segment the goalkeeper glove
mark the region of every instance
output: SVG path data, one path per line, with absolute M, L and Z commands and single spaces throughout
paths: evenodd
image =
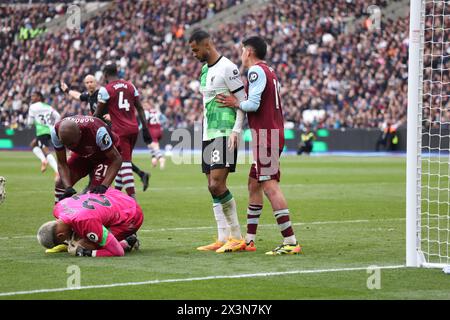
M 64 190 L 66 191 L 60 196 L 60 200 L 62 200 L 66 198 L 70 197 L 77 193 L 75 189 L 72 187 L 68 187 Z
M 70 241 L 68 245 L 67 251 L 70 255 L 75 256 L 92 256 L 92 250 L 86 249 L 79 245 L 78 244 L 76 241 Z
M 92 250 L 86 249 L 80 246 L 79 245 L 76 249 L 75 257 L 76 256 L 80 257 L 84 256 L 88 256 L 91 257 L 92 255 Z
M 103 185 L 100 185 L 93 187 L 90 192 L 96 194 L 102 194 L 106 193 L 106 192 L 108 188 L 107 186 Z

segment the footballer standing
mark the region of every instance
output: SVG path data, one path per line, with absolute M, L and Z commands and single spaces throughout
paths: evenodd
M 290 214 L 286 200 L 279 186 L 280 176 L 280 165 L 279 160 L 284 144 L 284 121 L 280 93 L 280 86 L 274 70 L 264 61 L 267 51 L 267 44 L 261 37 L 255 36 L 243 41 L 241 58 L 244 67 L 248 68 L 248 99 L 243 101 L 233 96 L 219 95 L 217 99 L 221 104 L 247 112 L 249 126 L 252 132 L 252 139 L 253 163 L 250 170 L 248 182 L 249 198 L 247 221 L 246 251 L 256 251 L 255 241 L 257 228 L 263 205 L 263 194 L 266 195 L 271 204 L 273 212 L 283 238 L 283 243 L 265 254 L 269 255 L 300 254 L 302 250 L 295 236 L 290 219 Z
M 115 187 L 120 190 L 124 188 L 129 196 L 136 198 L 134 179 L 132 171 L 132 153 L 138 136 L 139 128 L 136 116 L 136 110 L 141 123 L 145 124 L 145 116 L 143 108 L 139 98 L 139 93 L 135 86 L 130 82 L 119 78 L 116 65 L 112 63 L 105 66 L 104 71 L 104 75 L 107 86 L 99 88 L 98 99 L 98 106 L 93 116 L 98 117 L 103 114 L 106 107 L 110 115 L 112 126 L 112 131 L 119 136 L 120 150 L 123 162 L 120 170 L 115 180 Z M 144 124 L 142 130 L 144 142 L 148 145 L 153 141 L 147 128 Z
M 238 137 L 241 131 L 244 114 L 241 110 L 236 110 L 228 108 L 220 108 L 216 99 L 217 94 L 235 94 L 240 101 L 245 100 L 245 92 L 238 67 L 228 59 L 218 53 L 209 34 L 202 30 L 195 30 L 188 41 L 194 57 L 204 64 L 201 69 L 200 82 L 200 90 L 203 96 L 204 111 L 203 116 L 202 151 L 202 171 L 207 177 L 209 191 L 213 199 L 213 209 L 218 229 L 218 238 L 216 242 L 196 248 L 201 251 L 214 251 L 219 253 L 239 251 L 245 249 L 245 241 L 241 235 L 235 200 L 226 185 L 228 174 L 235 171 L 237 158 L 237 145 Z

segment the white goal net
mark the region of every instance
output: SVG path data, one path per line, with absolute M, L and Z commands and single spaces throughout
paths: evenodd
M 415 243 L 408 242 L 407 246 L 415 246 L 416 256 L 415 266 L 425 266 L 438 267 L 450 264 L 450 1 L 440 0 L 412 0 L 411 5 L 410 60 L 409 66 L 411 69 L 408 74 L 415 79 L 409 79 L 408 86 L 408 91 L 417 91 L 417 101 L 409 94 L 408 113 L 414 113 L 414 109 L 418 110 L 416 117 L 408 117 L 408 121 L 415 119 L 416 132 L 411 128 L 413 124 L 408 123 L 408 135 L 416 133 L 416 177 L 408 167 L 408 183 L 416 185 L 415 198 L 411 199 L 409 191 L 407 199 L 409 210 L 413 211 L 413 202 L 416 206 L 414 215 L 408 212 L 407 220 L 415 219 Z M 408 150 L 408 166 L 412 163 L 410 150 Z M 418 75 L 414 71 L 413 67 L 418 67 Z M 409 226 L 414 225 L 408 220 Z M 411 137 L 407 136 L 409 144 Z M 418 61 L 411 61 L 418 58 Z

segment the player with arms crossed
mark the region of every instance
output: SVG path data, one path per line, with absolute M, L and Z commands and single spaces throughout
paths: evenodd
M 89 105 L 91 115 L 93 115 L 97 108 L 98 91 L 97 86 L 97 81 L 93 75 L 87 74 L 84 79 L 84 83 L 86 90 L 82 93 L 72 89 L 63 81 L 60 82 L 61 90 L 70 97 L 77 100 L 88 103 Z M 150 174 L 141 170 L 136 165 L 132 163 L 132 169 L 140 178 L 143 184 L 143 192 L 148 188 L 149 182 Z M 110 125 L 110 117 L 107 108 L 104 108 L 103 114 L 99 114 L 100 119 L 102 119 L 106 124 Z
M 73 187 L 79 180 L 91 173 L 94 175 L 90 185 L 91 192 L 101 194 L 105 193 L 117 174 L 122 164 L 122 159 L 118 150 L 118 137 L 112 133 L 108 126 L 100 119 L 88 116 L 75 116 L 65 118 L 57 123 L 52 130 L 51 135 L 56 152 L 58 163 L 60 178 L 55 185 L 55 203 L 77 193 Z M 66 148 L 72 151 L 71 157 L 67 160 Z
M 32 141 L 31 145 L 33 153 L 41 160 L 41 171 L 44 172 L 49 164 L 55 172 L 55 177 L 58 178 L 58 172 L 56 160 L 50 152 L 49 149 L 51 139 L 50 134 L 52 126 L 60 119 L 59 113 L 49 105 L 43 102 L 44 98 L 42 93 L 35 91 L 31 96 L 31 101 L 32 103 L 29 108 L 28 113 L 27 124 L 30 126 L 34 124 L 36 129 L 36 138 Z
M 150 107 L 145 108 L 145 115 L 149 132 L 153 141 L 152 143 L 147 146 L 149 149 L 152 156 L 152 166 L 155 167 L 159 161 L 160 169 L 164 169 L 165 163 L 165 159 L 160 147 L 159 141 L 161 140 L 162 136 L 162 132 L 163 132 L 161 124 L 162 120 L 164 117 L 160 111 Z
M 249 194 L 249 203 L 247 221 L 246 250 L 252 251 L 256 250 L 255 244 L 256 232 L 263 205 L 263 193 L 268 197 L 279 228 L 284 239 L 282 244 L 266 254 L 270 255 L 299 254 L 302 250 L 295 237 L 290 219 L 288 206 L 279 184 L 280 179 L 279 160 L 284 144 L 284 122 L 279 91 L 279 83 L 273 69 L 267 65 L 264 60 L 267 52 L 267 43 L 260 37 L 255 36 L 244 40 L 241 58 L 244 67 L 248 68 L 248 100 L 242 101 L 233 96 L 219 95 L 218 101 L 229 107 L 241 109 L 247 113 L 248 121 L 252 134 L 253 164 L 250 171 L 248 184 Z
M 139 119 L 142 124 L 146 124 L 144 111 L 139 98 L 139 94 L 133 83 L 118 78 L 118 72 L 115 64 L 110 64 L 105 66 L 104 75 L 107 85 L 99 89 L 97 109 L 93 115 L 97 117 L 103 114 L 105 107 L 109 112 L 112 124 L 112 131 L 119 136 L 120 142 L 121 153 L 123 161 L 122 166 L 116 178 L 115 183 L 116 189 L 120 190 L 124 188 L 129 196 L 135 197 L 135 188 L 131 162 L 132 160 L 132 152 L 136 142 L 139 130 L 136 114 L 137 111 Z M 147 127 L 143 125 L 142 129 L 144 141 L 148 146 L 152 141 Z
M 202 172 L 206 174 L 208 181 L 208 188 L 213 199 L 213 209 L 218 229 L 218 238 L 216 242 L 196 249 L 203 251 L 214 251 L 218 253 L 239 251 L 245 249 L 245 241 L 242 237 L 237 214 L 236 203 L 231 193 L 226 186 L 226 182 L 229 172 L 234 172 L 236 166 L 238 137 L 241 130 L 244 117 L 244 113 L 240 110 L 235 110 L 228 108 L 219 108 L 215 95 L 234 93 L 241 101 L 245 100 L 245 91 L 237 66 L 225 57 L 219 55 L 209 34 L 202 30 L 197 30 L 190 36 L 189 43 L 195 58 L 204 64 L 201 71 L 200 82 L 200 90 L 203 96 L 204 113 L 203 118 L 202 165 Z
M 143 211 L 134 199 L 117 190 L 110 188 L 102 195 L 89 193 L 64 199 L 55 205 L 53 212 L 56 221 L 50 221 L 44 224 L 39 228 L 37 236 L 39 243 L 47 248 L 62 247 L 66 250 L 59 250 L 59 252 L 68 250 L 70 254 L 77 256 L 101 257 L 122 256 L 133 249 L 138 249 L 139 243 L 135 234 L 143 223 Z M 63 243 L 69 243 L 68 249 Z

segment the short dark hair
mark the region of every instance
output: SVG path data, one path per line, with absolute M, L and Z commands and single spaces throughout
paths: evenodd
M 109 76 L 116 76 L 118 74 L 117 67 L 115 63 L 109 63 L 111 64 L 107 64 L 104 68 L 104 73 Z
M 265 58 L 267 51 L 267 44 L 265 40 L 261 37 L 257 36 L 253 36 L 246 39 L 242 42 L 244 47 L 247 46 L 251 46 L 254 51 L 257 58 L 261 59 L 265 59 Z
M 33 91 L 32 94 L 33 95 L 37 95 L 40 99 L 42 101 L 44 100 L 44 96 L 40 91 L 36 90 L 37 91 Z
M 195 29 L 197 30 L 194 30 L 189 39 L 189 43 L 195 42 L 198 43 L 205 39 L 210 39 L 211 37 L 209 33 L 204 30 L 200 29 Z

